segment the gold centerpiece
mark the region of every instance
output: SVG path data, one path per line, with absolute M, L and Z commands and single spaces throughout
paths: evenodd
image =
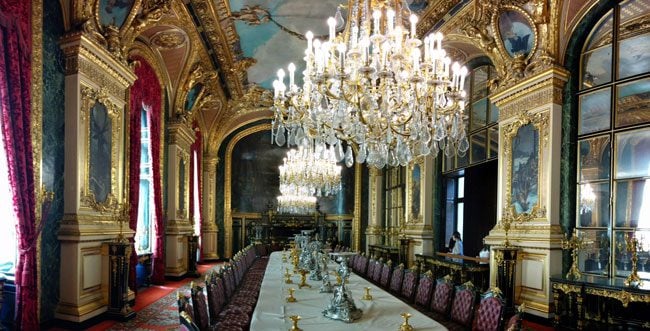
M 626 286 L 637 287 L 644 284 L 638 275 L 638 268 L 637 264 L 638 260 L 638 252 L 637 254 L 638 241 L 634 235 L 634 233 L 626 238 L 626 250 L 632 254 L 631 259 L 632 264 L 631 268 L 631 272 L 624 282 Z
M 574 227 L 573 233 L 571 239 L 567 239 L 566 232 L 565 234 L 565 238 L 562 242 L 562 249 L 572 249 L 571 254 L 573 262 L 571 267 L 569 271 L 566 275 L 566 279 L 579 279 L 582 275 L 578 267 L 578 250 L 583 249 L 586 244 L 582 237 L 578 236 L 576 229 Z
M 310 285 L 306 283 L 306 276 L 309 271 L 302 269 L 300 269 L 299 272 L 301 279 L 300 277 L 300 281 L 299 288 L 307 287 L 311 288 L 311 285 Z
M 410 313 L 402 313 L 401 316 L 404 320 L 404 321 L 401 326 L 400 325 L 399 331 L 412 331 L 415 329 L 408 323 L 408 319 L 412 316 Z
M 362 296 L 362 300 L 372 300 L 373 298 L 370 292 L 371 287 L 365 287 L 365 293 L 363 297 Z
M 286 299 L 287 302 L 292 303 L 296 302 L 298 300 L 293 296 L 295 289 L 293 288 L 288 288 L 289 295 Z
M 301 318 L 299 315 L 293 315 L 288 318 L 291 319 L 292 323 L 292 327 L 288 330 L 291 331 L 301 331 L 303 330 L 299 328 L 297 324 L 298 322 Z

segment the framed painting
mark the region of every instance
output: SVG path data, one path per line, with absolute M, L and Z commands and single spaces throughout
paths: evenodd
M 496 29 L 499 42 L 497 43 L 503 52 L 512 58 L 522 55 L 527 59 L 531 57 L 535 50 L 537 45 L 537 36 L 535 24 L 529 14 L 521 8 L 514 6 L 504 6 L 498 14 L 493 16 L 496 21 L 492 23 Z
M 178 198 L 177 217 L 183 219 L 187 216 L 188 209 L 189 191 L 188 189 L 189 185 L 189 161 L 188 163 L 189 157 L 185 152 L 179 151 L 178 154 L 178 169 L 177 190 Z
M 548 128 L 548 113 L 531 114 L 523 113 L 515 121 L 504 126 L 504 155 L 506 162 L 506 189 L 505 196 L 507 209 L 515 216 L 521 214 L 543 217 L 544 213 L 541 203 L 540 190 L 540 183 L 544 182 L 541 176 L 544 171 L 540 171 L 543 146 L 545 147 Z
M 421 222 L 423 218 L 422 213 L 422 174 L 423 160 L 415 161 L 410 167 L 410 171 L 407 173 L 408 201 L 408 208 L 407 212 L 409 216 L 408 222 L 417 223 Z
M 122 161 L 119 155 L 120 146 L 122 142 L 121 137 L 122 113 L 119 107 L 111 101 L 105 90 L 96 90 L 87 86 L 82 86 L 81 91 L 81 122 L 85 130 L 85 172 L 83 190 L 81 197 L 82 206 L 88 207 L 101 213 L 117 208 L 117 198 L 120 194 L 118 185 L 119 167 Z
M 102 26 L 114 26 L 121 28 L 124 24 L 129 16 L 131 10 L 134 6 L 135 0 L 99 0 L 98 3 L 99 6 L 98 11 L 99 17 L 99 21 Z

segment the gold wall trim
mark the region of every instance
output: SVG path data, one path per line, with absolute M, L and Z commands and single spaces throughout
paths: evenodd
M 353 232 L 353 239 L 352 251 L 359 251 L 361 248 L 361 206 L 362 184 L 362 163 L 355 163 L 355 177 L 354 200 L 354 217 L 352 226 Z
M 43 26 L 42 22 L 43 6 L 42 0 L 32 0 L 31 5 L 32 45 L 31 70 L 31 132 L 33 155 L 33 170 L 36 208 L 35 215 L 35 221 L 37 226 L 42 222 L 40 208 L 43 202 L 43 194 L 44 189 L 41 176 L 42 151 L 43 111 L 43 51 L 42 47 L 43 43 Z M 41 234 L 39 233 L 37 238 L 36 249 L 37 297 L 37 321 L 40 321 L 42 294 L 40 290 L 41 286 Z
M 231 141 L 227 144 L 226 155 L 224 181 L 224 253 L 225 257 L 232 257 L 232 222 L 231 197 L 232 191 L 231 187 L 232 183 L 232 153 L 237 143 L 243 138 L 254 133 L 271 130 L 271 123 L 264 123 L 244 130 L 236 134 Z

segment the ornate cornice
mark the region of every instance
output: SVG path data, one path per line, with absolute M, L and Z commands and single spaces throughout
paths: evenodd
M 243 95 L 244 91 L 244 82 L 246 79 L 246 71 L 241 69 L 247 66 L 238 63 L 240 54 L 235 54 L 235 46 L 239 41 L 235 28 L 233 20 L 229 19 L 231 13 L 227 0 L 191 0 L 190 3 L 195 13 L 199 23 L 203 29 L 210 47 L 215 50 L 216 56 L 225 76 L 228 87 L 234 97 Z

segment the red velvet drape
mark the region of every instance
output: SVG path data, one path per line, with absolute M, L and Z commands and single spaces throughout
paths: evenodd
M 190 177 L 190 195 L 189 197 L 191 205 L 190 212 L 191 210 L 190 216 L 193 221 L 196 211 L 194 208 L 194 165 L 196 161 L 198 175 L 197 177 L 199 184 L 198 192 L 199 208 L 198 212 L 200 217 L 199 220 L 199 238 L 201 238 L 201 224 L 203 215 L 202 206 L 202 193 L 201 189 L 202 177 L 201 167 L 202 163 L 202 150 L 201 143 L 202 145 L 201 133 L 196 123 L 193 123 L 193 127 L 195 134 L 195 141 L 191 146 L 191 150 L 190 152 L 192 156 L 190 162 L 190 169 L 192 169 L 192 174 Z M 199 244 L 198 248 L 199 252 L 199 260 L 202 260 L 202 253 L 201 240 L 199 239 Z M 195 161 L 194 156 L 193 156 L 195 152 L 197 156 Z
M 151 108 L 148 113 L 149 117 L 154 190 L 154 229 L 155 239 L 153 245 L 153 270 L 152 281 L 159 283 L 164 282 L 164 264 L 163 253 L 164 245 L 162 241 L 164 237 L 164 221 L 162 217 L 161 175 L 160 162 L 160 149 L 161 107 L 162 93 L 159 81 L 155 71 L 145 59 L 139 56 L 134 56 L 131 60 L 140 62 L 135 69 L 135 73 L 138 77 L 130 91 L 130 107 L 131 111 L 130 118 L 130 179 L 129 183 L 130 195 L 130 228 L 135 232 L 137 225 L 140 170 L 140 152 L 141 144 L 140 140 L 141 112 L 143 104 Z M 130 262 L 129 279 L 129 287 L 134 291 L 136 290 L 135 267 L 137 263 L 137 256 L 134 246 Z
M 37 283 L 37 275 L 36 246 L 39 232 L 35 223 L 35 193 L 31 131 L 31 35 L 31 1 L 0 0 L 0 114 L 2 118 L 2 135 L 6 150 L 10 183 L 12 188 L 14 210 L 18 220 L 16 225 L 19 255 L 15 274 L 16 292 L 16 322 L 18 330 L 35 330 L 39 329 L 37 298 L 38 294 Z

